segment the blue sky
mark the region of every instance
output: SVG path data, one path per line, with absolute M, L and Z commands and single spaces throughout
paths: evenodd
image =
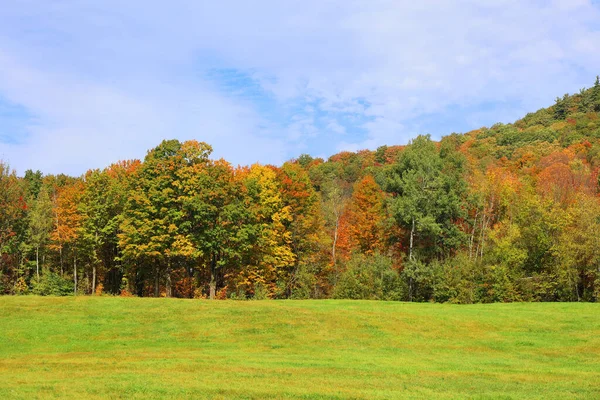
M 510 122 L 533 110 L 552 104 L 555 97 L 590 86 L 600 70 L 600 4 L 590 0 L 525 1 L 521 0 L 466 1 L 334 0 L 179 1 L 161 2 L 106 0 L 93 2 L 81 0 L 8 0 L 0 7 L 0 157 L 20 173 L 29 168 L 51 173 L 81 174 L 90 168 L 101 168 L 121 159 L 141 158 L 164 138 L 195 139 L 211 143 L 215 157 L 223 157 L 235 164 L 259 162 L 277 164 L 304 153 L 325 157 L 342 150 L 374 149 L 383 144 L 403 144 L 422 132 L 437 138 L 450 132 L 462 132 L 498 122 Z

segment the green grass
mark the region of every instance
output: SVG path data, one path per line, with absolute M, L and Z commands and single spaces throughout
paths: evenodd
M 570 303 L 471 305 L 467 306 L 358 301 L 266 301 L 247 302 L 95 297 L 59 298 L 26 297 L 0 297 L 0 399 L 61 398 L 215 398 L 388 399 L 392 398 L 507 399 L 600 398 L 600 305 Z

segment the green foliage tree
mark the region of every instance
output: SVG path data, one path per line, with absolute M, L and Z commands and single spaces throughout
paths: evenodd
M 166 140 L 149 152 L 140 168 L 136 170 L 131 183 L 129 197 L 120 226 L 119 243 L 122 249 L 122 257 L 130 267 L 130 276 L 154 276 L 154 295 L 159 296 L 160 292 L 161 278 L 165 278 L 166 296 L 172 296 L 171 274 L 174 262 L 179 258 L 198 257 L 200 249 L 194 246 L 192 236 L 192 224 L 185 208 L 187 198 L 195 194 L 189 192 L 191 186 L 189 171 L 199 165 L 208 163 L 208 156 L 212 150 L 209 145 L 192 141 L 183 143 L 176 140 Z M 142 270 L 137 269 L 140 265 L 146 266 Z
M 462 177 L 462 165 L 458 158 L 454 158 L 454 153 L 450 151 L 441 153 L 429 136 L 418 136 L 400 156 L 397 163 L 389 168 L 385 177 L 384 188 L 393 195 L 390 200 L 391 211 L 397 223 L 408 232 L 408 265 L 414 264 L 414 270 L 419 260 L 426 262 L 436 256 L 455 249 L 464 240 L 464 235 L 453 223 L 462 216 L 461 200 L 465 186 Z M 409 274 L 409 299 L 412 299 L 414 278 Z
M 241 259 L 244 248 L 243 234 L 239 234 L 240 229 L 246 227 L 247 212 L 240 200 L 240 187 L 234 179 L 234 172 L 230 164 L 223 160 L 209 161 L 194 165 L 195 172 L 190 174 L 189 186 L 187 186 L 184 207 L 190 217 L 191 238 L 201 269 L 209 271 L 210 278 L 209 287 L 209 295 L 212 300 L 216 295 L 218 272 L 222 272 L 225 267 Z
M 444 249 L 444 244 L 448 243 L 453 246 L 460 241 L 461 235 L 453 226 L 452 222 L 461 215 L 460 202 L 464 186 L 461 175 L 462 171 L 460 165 L 454 170 L 445 175 L 444 171 L 448 166 L 448 157 L 442 157 L 429 136 L 419 136 L 401 155 L 397 163 L 388 170 L 384 187 L 393 195 L 390 203 L 393 214 L 399 224 L 410 232 L 409 237 L 409 260 L 415 260 L 417 250 L 421 250 L 424 256 L 426 252 L 441 253 Z

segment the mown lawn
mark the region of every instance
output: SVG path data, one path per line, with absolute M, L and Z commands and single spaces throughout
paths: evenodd
M 0 399 L 63 398 L 224 398 L 380 399 L 403 398 L 479 399 L 542 398 L 600 398 L 600 304 L 500 304 L 467 306 L 359 301 L 215 301 L 95 297 L 59 298 L 27 297 L 0 297 Z

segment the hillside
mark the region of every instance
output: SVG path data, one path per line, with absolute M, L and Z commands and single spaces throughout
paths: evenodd
M 375 151 L 343 152 L 325 160 L 303 155 L 280 166 L 262 165 L 235 167 L 224 160 L 212 160 L 210 144 L 197 141 L 164 140 L 142 160 L 121 161 L 102 170 L 88 171 L 83 177 L 53 176 L 31 171 L 18 178 L 6 164 L 0 164 L 0 293 L 15 294 L 111 294 L 197 298 L 345 298 L 473 303 L 528 301 L 597 301 L 600 297 L 600 220 L 599 174 L 600 160 L 600 83 L 597 78 L 592 88 L 558 98 L 555 105 L 529 114 L 512 124 L 499 124 L 463 134 L 451 134 L 436 142 L 426 135 L 417 137 L 407 146 L 382 146 Z
M 588 399 L 600 397 L 600 320 L 596 304 L 503 304 L 466 306 L 357 301 L 285 301 L 215 302 L 167 299 L 162 300 L 106 297 L 48 298 L 24 296 L 0 298 L 0 397 L 16 399 L 45 398 L 210 398 L 245 399 L 276 398 L 437 399 L 468 398 Z

